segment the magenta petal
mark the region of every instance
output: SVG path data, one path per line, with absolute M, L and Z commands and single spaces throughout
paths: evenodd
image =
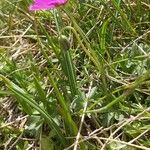
M 66 0 L 34 0 L 33 4 L 28 8 L 31 10 L 42 10 L 51 9 L 57 7 L 61 5 L 63 5 L 68 1 Z

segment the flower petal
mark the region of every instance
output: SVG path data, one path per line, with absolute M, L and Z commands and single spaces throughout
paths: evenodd
M 64 5 L 67 1 L 68 0 L 34 0 L 33 4 L 29 7 L 29 10 L 45 10 L 54 8 L 60 6 L 60 5 Z

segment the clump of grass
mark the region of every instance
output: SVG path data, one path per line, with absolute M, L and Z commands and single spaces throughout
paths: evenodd
M 127 1 L 115 0 L 109 1 L 105 0 L 99 1 L 82 1 L 78 3 L 71 1 L 66 6 L 54 10 L 37 12 L 33 13 L 28 11 L 29 1 L 21 1 L 17 3 L 15 1 L 3 0 L 0 3 L 0 17 L 1 15 L 0 28 L 1 32 L 0 37 L 0 83 L 1 87 L 0 92 L 0 98 L 3 115 L 0 118 L 1 127 L 0 128 L 2 137 L 0 141 L 2 149 L 34 149 L 34 147 L 41 147 L 41 149 L 75 149 L 113 149 L 149 149 L 150 145 L 149 140 L 150 82 L 150 67 L 149 26 L 149 4 L 147 0 L 137 1 Z M 11 107 L 4 107 L 11 103 L 15 104 Z M 20 115 L 19 124 L 17 119 Z M 10 116 L 10 111 L 14 113 Z

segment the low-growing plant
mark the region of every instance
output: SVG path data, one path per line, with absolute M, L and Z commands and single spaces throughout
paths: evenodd
M 146 0 L 139 1 L 103 0 L 99 1 L 91 0 L 78 1 L 73 0 L 54 3 L 50 3 L 49 8 L 58 7 L 54 9 L 37 11 L 35 12 L 30 10 L 37 9 L 33 4 L 29 11 L 30 1 L 26 0 L 18 1 L 1 0 L 0 5 L 0 66 L 0 106 L 2 111 L 0 119 L 0 149 L 35 149 L 39 148 L 45 150 L 94 149 L 141 149 L 148 150 L 150 146 L 149 138 L 150 128 L 149 124 L 150 110 L 150 65 L 149 28 L 149 2 Z M 45 2 L 39 1 L 39 4 Z M 37 8 L 42 9 L 42 6 Z

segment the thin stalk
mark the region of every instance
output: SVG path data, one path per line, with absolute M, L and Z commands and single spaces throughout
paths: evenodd
M 108 110 L 114 105 L 119 102 L 122 101 L 128 97 L 126 96 L 128 96 L 132 93 L 133 93 L 136 88 L 143 82 L 150 77 L 150 70 L 148 70 L 144 75 L 135 80 L 135 82 L 131 84 L 127 87 L 128 89 L 120 96 L 111 102 L 107 105 L 99 109 L 92 110 L 86 111 L 86 113 L 90 113 L 94 112 L 99 113 L 104 112 Z
M 68 10 L 64 10 L 70 18 L 72 21 L 75 28 L 75 29 L 71 27 L 69 28 L 72 30 L 76 37 L 79 43 L 82 47 L 85 52 L 89 57 L 95 65 L 100 72 L 101 74 L 102 68 L 101 64 L 98 58 L 96 53 L 95 52 L 91 47 L 88 41 L 87 40 L 85 35 L 81 28 L 79 27 L 74 18 Z M 82 41 L 78 35 L 79 32 L 79 34 L 82 38 L 86 46 L 86 48 L 83 44 Z M 61 30 L 65 30 L 69 27 L 67 27 Z M 104 59 L 103 56 L 102 59 Z
M 78 131 L 76 126 L 73 120 L 72 119 L 70 112 L 63 96 L 59 90 L 56 84 L 56 83 L 53 78 L 48 69 L 46 69 L 48 76 L 49 80 L 51 84 L 54 89 L 57 99 L 61 107 L 61 110 L 63 117 L 66 121 L 66 126 L 67 124 L 70 131 L 73 135 L 76 135 L 77 131 Z

